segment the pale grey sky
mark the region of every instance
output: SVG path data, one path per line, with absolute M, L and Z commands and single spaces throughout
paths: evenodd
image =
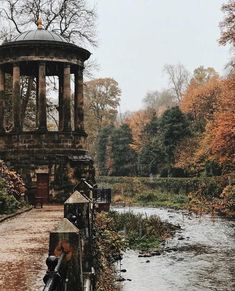
M 99 48 L 93 50 L 93 54 L 100 66 L 100 70 L 97 72 L 95 77 L 111 77 L 117 80 L 122 91 L 121 102 L 121 112 L 139 110 L 142 106 L 142 100 L 148 91 L 164 89 L 168 85 L 166 77 L 163 72 L 163 68 L 164 64 L 174 64 L 181 63 L 191 72 L 197 67 L 202 65 L 206 67 L 211 66 L 215 68 L 219 73 L 223 74 L 223 69 L 229 59 L 229 49 L 219 46 L 217 41 L 219 37 L 220 31 L 218 26 L 223 17 L 221 10 L 221 6 L 226 0 L 91 0 L 91 2 L 96 2 L 98 13 L 98 36 Z

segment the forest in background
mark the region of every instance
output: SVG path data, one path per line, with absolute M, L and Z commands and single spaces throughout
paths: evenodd
M 235 145 L 235 84 L 234 59 L 232 58 L 227 66 L 227 76 L 220 76 L 214 68 L 201 66 L 197 68 L 191 73 L 181 64 L 172 65 L 166 64 L 164 70 L 169 80 L 169 87 L 161 91 L 148 92 L 143 100 L 143 109 L 135 112 L 128 112 L 124 114 L 118 115 L 118 108 L 121 92 L 117 82 L 110 78 L 106 78 L 90 81 L 85 84 L 85 95 L 86 129 L 88 133 L 88 143 L 90 151 L 95 156 L 98 174 L 106 176 L 147 176 L 156 175 L 165 177 L 217 176 L 234 173 Z M 223 45 L 229 44 L 234 52 L 235 40 L 234 32 L 235 20 L 235 14 L 234 1 L 229 1 L 221 7 L 225 18 L 220 24 L 221 32 L 219 43 Z
M 127 113 L 121 117 L 117 115 L 117 109 L 119 89 L 116 83 L 115 95 L 105 97 L 113 102 L 113 106 L 107 105 L 102 109 L 97 107 L 93 112 L 90 106 L 86 112 L 94 115 L 97 138 L 95 144 L 89 143 L 91 151 L 95 154 L 99 175 L 124 176 L 141 176 L 158 175 L 162 177 L 172 176 L 176 177 L 199 176 L 203 175 L 210 176 L 232 173 L 234 169 L 235 129 L 235 108 L 234 103 L 235 83 L 233 73 L 225 77 L 221 77 L 213 68 L 198 67 L 191 76 L 182 65 L 167 65 L 165 68 L 170 80 L 171 87 L 161 92 L 149 92 L 144 99 L 144 108 L 138 112 Z M 99 84 L 103 82 L 115 82 L 109 79 L 100 79 L 91 82 L 97 82 L 96 94 L 102 95 L 101 91 L 112 92 L 111 88 L 108 89 Z M 96 134 L 90 132 L 95 129 L 88 124 L 87 129 L 90 138 Z

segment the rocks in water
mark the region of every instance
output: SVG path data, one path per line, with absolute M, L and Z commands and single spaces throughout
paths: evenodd
M 122 282 L 126 280 L 126 279 L 121 276 L 120 276 L 115 280 L 118 282 Z
M 174 252 L 178 251 L 178 248 L 177 247 L 173 247 L 171 248 L 167 247 L 167 249 L 166 247 L 164 251 L 170 253 L 170 252 Z
M 161 254 L 161 252 L 159 251 L 154 251 L 150 254 L 152 254 L 152 256 L 160 256 Z
M 186 239 L 182 236 L 181 236 L 177 239 L 180 240 L 184 240 Z
M 145 258 L 153 256 L 149 253 L 142 253 L 144 254 L 141 253 L 137 256 L 140 257 L 144 257 Z
M 153 251 L 144 253 L 146 252 L 140 252 L 138 256 L 138 257 L 142 257 L 146 258 L 156 256 L 160 256 L 161 254 L 162 253 L 158 250 Z
M 150 263 L 150 260 L 147 260 L 146 263 Z
M 121 269 L 120 272 L 124 272 L 123 273 L 128 271 L 125 269 Z
M 130 278 L 126 279 L 121 276 L 120 275 L 117 279 L 116 277 L 116 282 L 121 282 L 128 281 L 132 281 L 132 279 L 128 279 Z

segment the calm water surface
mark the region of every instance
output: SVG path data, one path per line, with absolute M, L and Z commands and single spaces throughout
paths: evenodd
M 169 252 L 165 252 L 160 256 L 148 258 L 138 258 L 138 253 L 129 250 L 125 255 L 120 268 L 128 270 L 121 275 L 126 279 L 130 279 L 133 281 L 125 281 L 123 285 L 123 291 L 197 291 L 201 290 L 205 291 L 209 290 L 228 291 L 235 291 L 235 221 L 218 218 L 212 218 L 207 215 L 200 217 L 193 215 L 189 215 L 185 212 L 166 209 L 150 208 L 131 208 L 116 208 L 116 210 L 124 212 L 129 211 L 151 215 L 155 214 L 168 221 L 172 223 L 181 225 L 181 230 L 177 232 L 175 237 L 167 242 L 165 248 L 174 249 Z M 151 262 L 146 263 L 147 259 Z

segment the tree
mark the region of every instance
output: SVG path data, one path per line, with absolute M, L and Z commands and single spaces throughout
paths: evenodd
M 213 117 L 207 124 L 203 137 L 200 142 L 200 146 L 196 154 L 196 159 L 204 161 L 210 160 L 215 161 L 221 164 L 224 168 L 224 172 L 230 171 L 234 170 L 235 142 L 235 117 L 234 96 L 234 92 L 235 84 L 233 78 L 224 81 L 221 93 L 218 98 L 218 105 Z
M 161 168 L 165 161 L 165 157 L 162 145 L 160 128 L 159 127 L 159 120 L 156 115 L 154 116 L 153 116 L 149 123 L 146 124 L 142 132 L 142 147 L 138 155 L 138 171 L 139 175 L 145 176 L 149 176 L 151 174 L 156 174 L 160 172 Z
M 84 87 L 85 105 L 85 126 L 89 136 L 89 142 L 91 146 L 91 151 L 93 151 L 92 147 L 95 146 L 94 142 L 98 134 L 99 130 L 103 127 L 113 124 L 116 118 L 118 111 L 118 107 L 120 99 L 121 90 L 119 88 L 118 83 L 114 79 L 110 78 L 101 78 L 86 82 Z
M 204 68 L 202 65 L 194 70 L 193 76 L 190 82 L 190 84 L 201 85 L 207 83 L 210 79 L 215 78 L 219 78 L 219 75 L 213 67 L 210 67 Z
M 175 163 L 175 151 L 178 143 L 184 138 L 188 135 L 190 134 L 189 125 L 187 117 L 182 113 L 178 106 L 177 106 L 170 109 L 169 109 L 165 112 L 160 120 L 160 127 L 162 138 L 162 143 L 166 157 L 166 161 L 168 165 L 168 167 Z
M 113 126 L 107 126 L 105 127 L 104 127 L 100 130 L 98 135 L 97 138 L 96 148 L 97 156 L 96 155 L 97 164 L 100 176 L 101 175 L 105 175 L 106 177 L 110 171 L 111 166 L 112 168 L 111 161 L 111 154 L 109 149 L 110 145 L 110 138 L 113 130 Z
M 202 132 L 205 128 L 207 121 L 212 119 L 215 111 L 217 110 L 219 97 L 223 89 L 223 82 L 219 77 L 214 77 L 210 79 L 205 83 L 199 84 L 194 82 L 190 84 L 181 102 L 180 107 L 183 112 L 191 114 L 195 122 L 197 129 Z
M 112 133 L 111 138 L 112 160 L 112 170 L 110 174 L 116 176 L 131 176 L 136 175 L 136 155 L 134 151 L 130 146 L 132 142 L 132 136 L 131 131 L 127 124 L 124 124 L 118 128 L 115 128 Z
M 189 81 L 189 73 L 186 69 L 182 64 L 172 65 L 167 64 L 164 66 L 164 70 L 167 75 L 169 80 L 169 84 L 174 95 L 177 101 L 180 102 L 183 94 L 188 85 Z
M 221 32 L 220 41 L 219 39 L 220 44 L 224 45 L 229 44 L 233 44 L 231 45 L 235 46 L 235 33 L 234 35 L 235 27 L 235 1 L 233 0 L 229 0 L 227 3 L 222 5 L 222 10 L 224 13 L 225 14 L 224 19 L 220 24 Z
M 126 123 L 130 128 L 132 132 L 132 135 L 133 141 L 131 144 L 132 149 L 136 152 L 139 152 L 142 146 L 142 131 L 143 131 L 145 126 L 149 121 L 150 117 L 147 111 L 145 110 L 141 110 L 139 111 L 133 112 L 128 116 L 124 119 L 124 123 Z
M 160 92 L 158 91 L 148 92 L 143 100 L 145 106 L 149 114 L 155 114 L 156 112 L 157 116 L 158 116 L 162 115 L 165 110 L 174 106 L 176 106 L 175 96 L 173 94 L 171 90 L 167 89 Z
M 116 117 L 118 111 L 117 110 L 120 100 L 119 96 L 122 94 L 117 82 L 111 78 L 101 78 L 90 81 L 86 82 L 85 87 L 85 93 L 86 105 L 88 109 L 93 115 L 97 124 L 98 129 L 107 124 L 114 121 Z
M 2 0 L 1 2 L 2 7 L 0 11 L 0 16 L 4 19 L 1 31 L 2 34 L 1 39 L 7 38 L 8 39 L 12 37 L 16 34 L 30 29 L 34 29 L 34 27 L 40 17 L 43 19 L 44 27 L 45 30 L 50 30 L 59 34 L 70 41 L 78 43 L 87 43 L 92 45 L 96 45 L 96 41 L 95 37 L 96 33 L 95 26 L 96 13 L 94 8 L 89 7 L 86 0 Z
M 164 164 L 164 153 L 162 150 L 162 148 L 158 138 L 154 138 L 149 141 L 149 143 L 144 146 L 140 152 L 138 156 L 138 174 L 142 176 L 148 176 L 151 174 L 155 174 L 159 173 L 161 169 Z

